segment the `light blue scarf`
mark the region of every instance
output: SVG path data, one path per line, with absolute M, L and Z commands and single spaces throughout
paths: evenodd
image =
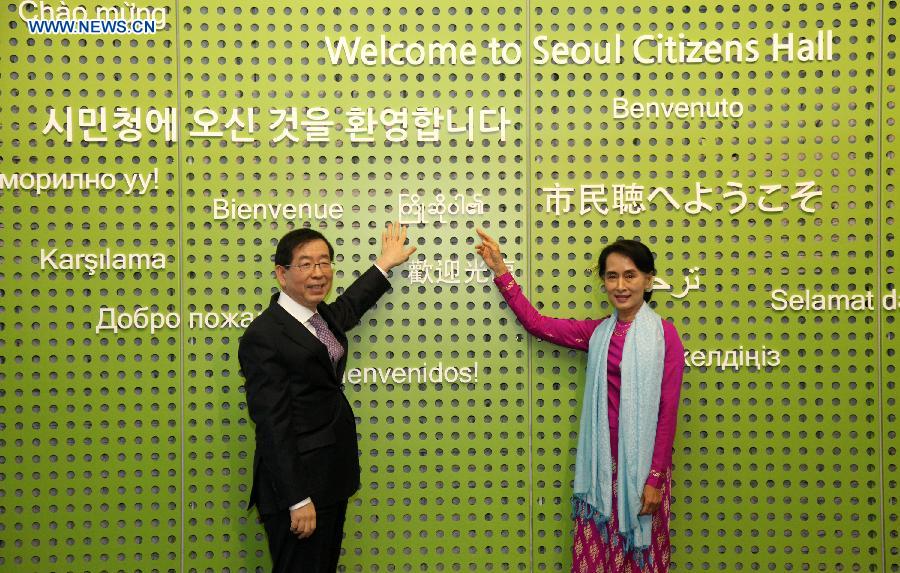
M 617 485 L 619 532 L 627 552 L 632 551 L 639 565 L 643 566 L 643 550 L 651 544 L 652 515 L 638 516 L 643 491 L 650 469 L 654 448 L 665 353 L 665 343 L 661 318 L 646 303 L 641 306 L 625 338 L 621 363 L 621 382 L 618 439 L 618 474 Z M 617 311 L 604 321 L 595 329 L 590 340 L 583 403 L 577 452 L 573 502 L 573 514 L 593 520 L 601 532 L 606 533 L 605 524 L 612 515 L 612 468 L 607 389 L 607 359 L 611 337 L 617 321 Z

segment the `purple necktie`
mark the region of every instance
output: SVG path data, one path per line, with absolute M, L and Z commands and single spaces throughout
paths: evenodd
M 333 365 L 337 364 L 344 354 L 344 349 L 330 330 L 322 317 L 317 313 L 308 320 L 309 324 L 315 328 L 317 338 L 325 345 Z

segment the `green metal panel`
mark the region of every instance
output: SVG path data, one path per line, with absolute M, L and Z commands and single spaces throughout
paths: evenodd
M 171 570 L 178 567 L 181 540 L 180 465 L 182 414 L 180 337 L 177 333 L 140 331 L 96 334 L 94 328 L 103 305 L 130 311 L 141 305 L 160 312 L 177 311 L 180 287 L 177 147 L 166 143 L 164 134 L 145 133 L 140 143 L 105 142 L 83 145 L 77 128 L 69 145 L 62 134 L 41 135 L 53 107 L 62 121 L 65 107 L 106 107 L 110 127 L 115 106 L 163 108 L 176 105 L 175 28 L 150 36 L 31 36 L 15 13 L 17 5 L 4 3 L 0 47 L 0 163 L 3 173 L 148 173 L 158 169 L 158 184 L 143 196 L 127 195 L 122 180 L 109 189 L 58 189 L 41 192 L 3 189 L 0 203 L 2 256 L 2 329 L 0 487 L 2 500 L 0 567 L 8 571 Z M 40 267 L 41 250 L 63 253 L 162 253 L 166 259 L 165 270 L 66 270 Z
M 880 563 L 878 435 L 876 417 L 878 343 L 872 337 L 874 313 L 773 312 L 770 291 L 866 292 L 875 290 L 877 237 L 870 232 L 877 210 L 878 9 L 873 5 L 739 5 L 634 3 L 622 6 L 536 4 L 532 8 L 532 36 L 594 41 L 619 34 L 627 48 L 642 34 L 684 35 L 687 40 L 766 38 L 774 31 L 836 29 L 835 62 L 649 65 L 628 61 L 610 66 L 572 65 L 531 69 L 532 178 L 543 193 L 534 194 L 534 270 L 531 291 L 547 313 L 575 317 L 602 316 L 609 311 L 597 277 L 585 272 L 603 245 L 618 238 L 639 238 L 655 249 L 660 276 L 679 288 L 689 267 L 700 267 L 702 288 L 680 299 L 662 291 L 655 294 L 657 309 L 679 327 L 687 350 L 777 349 L 781 356 L 779 367 L 725 369 L 689 366 L 685 375 L 675 456 L 672 559 L 674 570 L 802 570 L 806 568 L 878 570 Z M 540 343 L 534 345 L 536 497 L 546 505 L 536 511 L 536 570 L 566 570 L 572 535 L 568 514 L 585 356 Z M 746 109 L 741 119 L 611 119 L 614 96 L 634 101 L 741 101 Z M 793 201 L 782 213 L 763 213 L 756 204 L 765 184 L 785 185 L 772 202 L 786 204 L 796 181 L 815 180 L 824 193 L 814 214 L 803 213 Z M 657 185 L 668 188 L 680 209 L 659 197 L 637 215 L 612 210 L 613 185 L 642 185 L 648 195 Z M 579 188 L 583 184 L 606 185 L 610 212 L 579 214 Z M 549 198 L 555 185 L 574 189 L 571 212 L 558 213 Z M 712 192 L 703 198 L 713 208 L 693 215 L 688 208 L 698 183 Z M 731 182 L 741 184 L 750 206 L 735 213 L 738 199 L 724 198 Z

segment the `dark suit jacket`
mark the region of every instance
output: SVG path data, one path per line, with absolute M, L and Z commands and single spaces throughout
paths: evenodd
M 271 298 L 270 306 L 253 321 L 240 340 L 238 355 L 244 377 L 249 414 L 256 425 L 256 447 L 250 504 L 258 506 L 261 516 L 282 511 L 308 497 L 319 507 L 348 499 L 359 487 L 359 461 L 354 413 L 342 390 L 341 381 L 346 363 L 346 356 L 333 368 L 326 347 L 300 323 L 277 303 L 279 292 Z M 357 325 L 361 317 L 390 287 L 389 282 L 374 265 L 361 276 L 332 303 L 319 303 L 317 310 L 340 343 L 347 349 L 346 331 Z

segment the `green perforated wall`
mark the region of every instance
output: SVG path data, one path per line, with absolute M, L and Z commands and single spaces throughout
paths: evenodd
M 0 7 L 0 571 L 256 571 L 270 568 L 263 529 L 247 506 L 254 441 L 236 355 L 238 337 L 276 288 L 271 259 L 278 237 L 296 226 L 310 225 L 331 237 L 337 252 L 337 293 L 375 261 L 381 231 L 388 221 L 404 220 L 418 253 L 391 274 L 392 289 L 351 333 L 346 393 L 357 415 L 363 486 L 350 503 L 340 566 L 348 572 L 568 571 L 571 564 L 570 498 L 586 356 L 529 337 L 515 321 L 474 252 L 476 226 L 497 237 L 525 292 L 546 315 L 581 318 L 605 316 L 610 309 L 593 268 L 599 249 L 618 238 L 640 238 L 657 254 L 656 311 L 677 325 L 687 351 L 674 461 L 671 571 L 900 571 L 897 498 L 896 169 L 897 2 L 756 2 L 298 3 L 59 4 L 25 1 Z M 383 35 L 390 44 L 439 42 L 473 49 L 472 62 L 393 65 L 330 58 L 340 38 L 380 44 Z M 48 31 L 33 22 L 59 21 L 63 5 L 74 19 L 154 18 L 159 26 L 150 34 Z M 491 46 L 518 44 L 520 58 L 493 59 Z M 775 51 L 775 34 L 794 46 Z

